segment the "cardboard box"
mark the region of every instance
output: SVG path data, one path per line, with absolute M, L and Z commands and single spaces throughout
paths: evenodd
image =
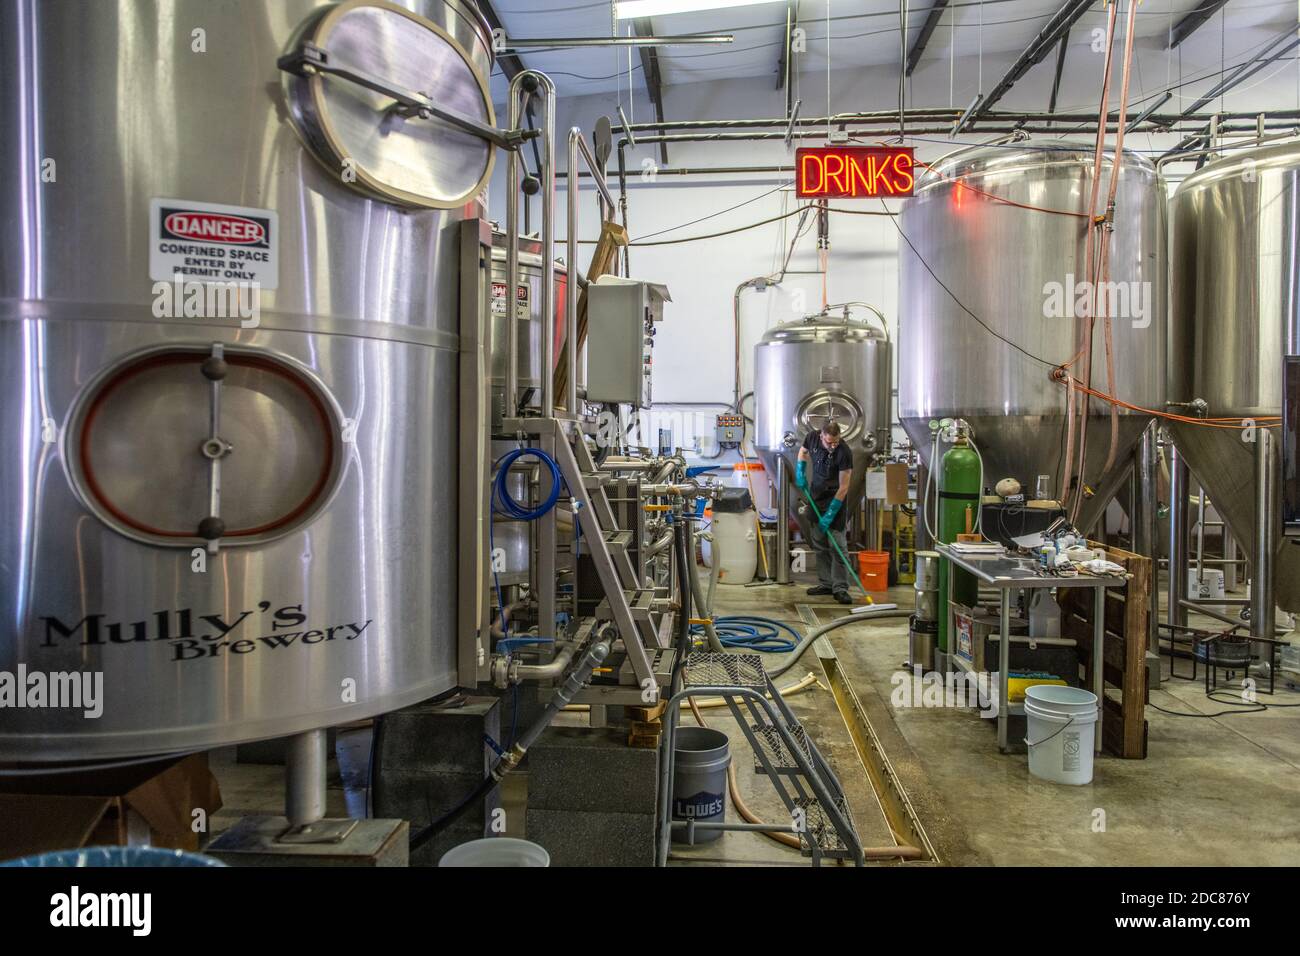
M 952 601 L 955 640 L 953 646 L 954 653 L 973 667 L 976 672 L 992 672 L 998 669 L 998 644 L 1000 640 L 1000 615 L 981 608 L 972 608 Z M 1010 632 L 1013 637 L 1026 635 L 1028 631 L 1028 622 L 1013 617 L 1010 623 Z M 1017 645 L 1012 643 L 1012 655 L 1016 655 Z
M 201 834 L 193 831 L 193 810 L 202 809 L 209 819 L 222 805 L 219 787 L 208 766 L 206 753 L 187 757 L 101 771 L 90 770 L 33 777 L 0 778 L 0 859 L 18 858 L 47 852 L 91 846 L 148 844 L 157 847 L 198 851 Z
M 886 489 L 886 502 L 890 505 L 905 505 L 910 503 L 908 472 L 908 465 L 904 463 L 889 463 L 884 466 Z

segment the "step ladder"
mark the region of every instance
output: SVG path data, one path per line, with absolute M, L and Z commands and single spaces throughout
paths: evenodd
M 658 865 L 666 865 L 672 830 L 673 760 L 681 702 L 693 697 L 722 697 L 753 750 L 756 771 L 768 777 L 788 811 L 803 852 L 818 867 L 825 858 L 851 860 L 856 866 L 864 863 L 862 847 L 844 792 L 832 769 L 771 681 L 759 653 L 693 652 L 688 655 L 682 668 L 680 687 L 666 706 L 662 759 L 667 763 L 667 773 L 661 773 L 660 822 Z
M 614 621 L 638 684 L 642 689 L 657 685 L 651 652 L 667 645 L 668 634 L 656 628 L 652 614 L 656 591 L 640 580 L 629 550 L 634 533 L 618 526 L 613 508 L 604 489 L 604 478 L 598 470 L 582 435 L 576 428 L 570 437 L 558 436 L 554 444 L 554 456 L 572 498 L 574 514 L 581 531 L 582 541 L 597 572 L 605 597 L 596 610 L 597 618 Z

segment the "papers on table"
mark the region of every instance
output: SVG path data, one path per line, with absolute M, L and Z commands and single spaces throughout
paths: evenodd
M 947 546 L 956 553 L 974 555 L 999 555 L 1005 552 L 1004 546 L 997 542 L 985 541 L 987 542 L 955 542 Z

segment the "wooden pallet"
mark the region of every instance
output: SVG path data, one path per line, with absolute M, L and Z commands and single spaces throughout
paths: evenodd
M 1151 559 L 1112 547 L 1089 542 L 1090 546 L 1104 549 L 1109 560 L 1123 567 L 1130 578 L 1126 589 L 1111 588 L 1105 592 L 1105 641 L 1103 667 L 1106 685 L 1120 691 L 1118 699 L 1108 694 L 1103 702 L 1102 745 L 1105 752 L 1122 758 L 1143 759 L 1147 756 L 1147 725 L 1144 708 L 1148 700 L 1146 650 L 1153 581 Z M 1093 595 L 1090 589 L 1064 587 L 1058 591 L 1058 602 L 1062 609 L 1062 636 L 1076 640 L 1081 665 L 1085 671 L 1085 686 L 1092 688 L 1093 632 Z

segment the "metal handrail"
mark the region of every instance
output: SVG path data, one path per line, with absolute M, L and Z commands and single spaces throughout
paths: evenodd
M 542 305 L 543 321 L 542 358 L 542 414 L 548 416 L 553 413 L 554 403 L 552 371 L 554 364 L 555 285 L 553 267 L 548 267 L 554 260 L 555 171 L 555 123 L 556 89 L 549 77 L 537 71 L 526 70 L 519 73 L 511 80 L 508 97 L 508 122 L 511 129 L 518 129 L 527 99 L 540 95 L 544 109 L 543 131 L 544 161 L 540 172 L 542 176 Z M 506 308 L 508 349 L 506 383 L 506 415 L 513 415 L 518 388 L 518 322 L 514 320 L 514 297 L 519 281 L 519 242 L 518 201 L 520 188 L 518 151 L 512 150 L 508 155 L 506 200 L 507 278 Z
M 578 412 L 577 383 L 577 313 L 579 280 L 578 269 L 578 198 L 581 188 L 581 177 L 577 175 L 578 159 L 580 155 L 605 201 L 600 210 L 603 221 L 606 207 L 612 215 L 615 202 L 606 182 L 604 172 L 596 161 L 582 134 L 582 128 L 575 126 L 570 129 L 568 140 L 566 196 L 567 201 L 566 252 L 568 275 L 568 292 L 566 296 L 566 393 L 565 408 L 570 414 L 576 416 Z M 545 380 L 549 383 L 552 379 L 551 364 L 546 364 Z

